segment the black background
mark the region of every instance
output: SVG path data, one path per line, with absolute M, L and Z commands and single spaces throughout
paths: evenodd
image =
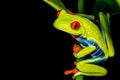
M 36 74 L 35 78 L 36 77 L 42 77 L 42 75 L 44 75 L 46 76 L 42 78 L 46 79 L 49 75 L 51 76 L 47 78 L 50 79 L 55 79 L 68 80 L 72 80 L 71 75 L 69 76 L 64 76 L 63 72 L 67 69 L 71 69 L 75 67 L 74 65 L 73 67 L 73 61 L 75 61 L 75 59 L 72 54 L 72 47 L 75 42 L 75 40 L 68 34 L 64 32 L 57 30 L 53 27 L 53 23 L 56 18 L 57 18 L 56 14 L 56 10 L 54 9 L 46 3 L 42 1 L 38 0 L 31 0 L 28 6 L 28 8 L 24 11 L 28 13 L 23 13 L 24 16 L 23 20 L 26 25 L 24 25 L 25 27 L 24 26 L 25 31 L 22 38 L 25 40 L 23 41 L 24 45 L 26 45 L 28 52 L 31 52 L 26 55 L 31 57 L 27 57 L 27 64 L 29 64 L 29 65 L 34 67 L 30 67 L 32 71 L 28 71 L 32 74 Z M 119 26 L 120 28 L 120 23 L 119 19 L 120 19 L 119 15 L 116 15 L 111 17 L 111 30 L 113 42 L 115 50 L 115 55 L 113 58 L 109 58 L 106 62 L 101 63 L 101 65 L 105 67 L 108 71 L 108 73 L 106 76 L 102 77 L 89 77 L 85 76 L 84 79 L 85 80 L 115 80 L 115 78 L 119 80 L 120 64 L 119 53 L 120 55 L 120 31 Z M 72 11 L 76 13 L 77 13 L 77 0 L 62 0 L 66 7 Z M 92 14 L 92 10 L 93 6 L 95 0 L 86 0 L 85 11 L 86 14 Z M 43 72 L 40 71 L 44 70 L 43 71 Z

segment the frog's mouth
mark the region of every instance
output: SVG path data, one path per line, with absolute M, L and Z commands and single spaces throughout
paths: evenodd
M 80 37 L 81 36 L 83 35 L 72 35 L 73 39 L 74 37 L 75 39 Z

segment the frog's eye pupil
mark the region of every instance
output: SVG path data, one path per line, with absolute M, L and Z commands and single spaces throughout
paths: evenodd
M 62 10 L 58 10 L 56 15 L 59 16 L 61 11 Z
M 73 21 L 71 24 L 71 28 L 75 30 L 78 30 L 80 27 L 80 23 L 77 21 Z

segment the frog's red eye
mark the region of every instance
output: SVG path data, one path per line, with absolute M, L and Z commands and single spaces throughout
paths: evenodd
M 80 27 L 80 23 L 77 21 L 73 21 L 71 24 L 71 28 L 75 30 L 78 30 Z
M 61 11 L 62 10 L 58 10 L 56 15 L 59 16 Z

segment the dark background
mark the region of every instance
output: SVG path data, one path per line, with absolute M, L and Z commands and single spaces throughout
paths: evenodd
M 55 79 L 68 80 L 72 80 L 71 75 L 69 76 L 64 76 L 63 72 L 68 69 L 71 69 L 75 67 L 74 65 L 73 67 L 73 61 L 75 61 L 75 59 L 72 54 L 72 47 L 75 42 L 75 40 L 68 34 L 64 32 L 57 30 L 53 27 L 53 23 L 56 18 L 56 10 L 54 9 L 46 3 L 42 1 L 38 0 L 31 0 L 27 10 L 29 9 L 29 11 L 26 15 L 27 21 L 27 27 L 24 28 L 27 29 L 26 36 L 27 43 L 30 48 L 29 50 L 35 54 L 34 55 L 31 60 L 33 66 L 39 68 L 38 72 L 40 72 L 36 75 L 40 76 L 39 75 L 41 76 L 41 74 L 46 76 L 49 75 L 50 75 L 49 79 Z M 102 77 L 84 77 L 84 80 L 115 80 L 115 78 L 119 80 L 120 64 L 120 60 L 119 56 L 120 52 L 120 31 L 119 26 L 120 28 L 120 23 L 119 19 L 120 19 L 119 15 L 114 15 L 116 16 L 112 16 L 110 22 L 111 20 L 111 30 L 113 42 L 115 50 L 115 55 L 113 58 L 109 58 L 106 62 L 101 63 L 101 65 L 105 67 L 108 71 L 108 73 L 106 76 Z M 62 0 L 66 7 L 72 11 L 76 13 L 77 13 L 77 0 Z M 85 13 L 88 14 L 92 14 L 92 10 L 93 6 L 95 0 L 86 0 L 85 7 Z M 41 71 L 42 70 L 46 73 L 41 73 Z M 32 56 L 33 54 L 28 54 Z M 46 79 L 46 77 L 42 77 L 45 79 Z M 41 68 L 38 67 L 40 66 L 37 65 L 40 65 Z M 36 68 L 35 70 L 37 70 Z

